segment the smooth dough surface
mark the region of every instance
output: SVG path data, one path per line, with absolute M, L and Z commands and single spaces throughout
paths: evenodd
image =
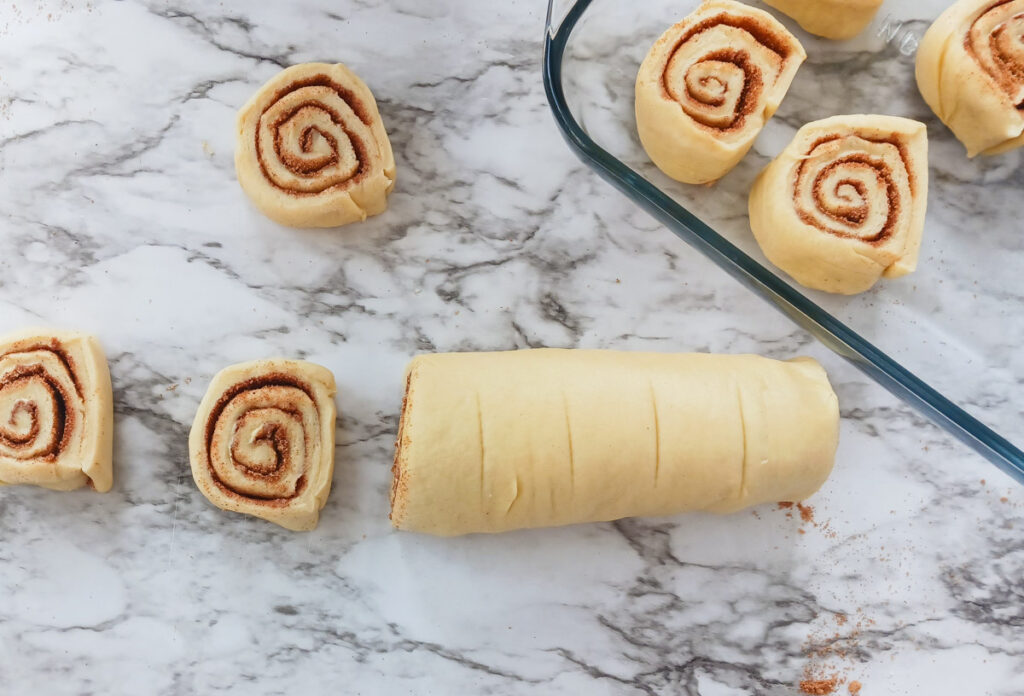
M 266 83 L 242 108 L 237 118 L 236 173 L 243 190 L 267 217 L 291 227 L 332 227 L 363 220 L 387 209 L 387 195 L 394 186 L 396 169 L 392 149 L 375 100 L 368 86 L 343 64 L 306 63 L 287 68 Z
M 806 32 L 831 39 L 846 39 L 854 37 L 863 31 L 875 16 L 883 0 L 765 0 L 766 4 L 781 11 L 794 19 Z
M 669 177 L 687 183 L 699 184 L 716 181 L 734 167 L 748 151 L 767 120 L 775 113 L 806 54 L 797 39 L 768 13 L 731 0 L 706 0 L 695 12 L 666 31 L 652 47 L 639 70 L 635 86 L 635 111 L 640 142 L 655 165 Z
M 922 96 L 934 112 L 966 147 L 968 156 L 999 154 L 1021 146 L 1024 142 L 1024 41 L 1024 0 L 960 0 L 948 8 L 928 29 L 917 50 L 916 79 Z
M 767 258 L 804 286 L 835 293 L 854 294 L 870 289 L 882 276 L 894 279 L 916 269 L 925 217 L 928 186 L 927 135 L 923 123 L 898 117 L 849 114 L 810 123 L 799 130 L 791 144 L 757 177 L 748 199 L 751 229 Z
M 232 365 L 215 375 L 199 407 L 190 435 L 190 459 L 194 481 L 205 497 L 222 509 L 260 517 L 294 531 L 313 530 L 330 492 L 333 473 L 336 408 L 334 403 L 335 379 L 329 370 L 313 363 L 281 359 L 270 359 Z
M 113 482 L 112 466 L 113 400 L 108 365 L 99 343 L 94 337 L 77 332 L 42 329 L 27 329 L 0 337 L 0 484 L 32 484 L 56 490 L 70 490 L 88 485 L 100 492 L 110 491 Z
M 397 528 L 448 536 L 703 510 L 728 512 L 766 501 L 801 500 L 816 492 L 832 469 L 838 437 L 838 403 L 823 369 L 809 357 L 783 362 L 747 355 L 668 354 L 604 351 L 540 349 L 508 352 L 422 355 L 410 362 L 393 474 L 391 520 Z

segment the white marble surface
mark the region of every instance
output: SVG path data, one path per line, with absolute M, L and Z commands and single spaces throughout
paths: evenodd
M 276 3 L 34 0 L 0 6 L 0 330 L 44 322 L 99 334 L 110 358 L 116 398 L 115 487 L 108 495 L 11 487 L 0 491 L 0 685 L 9 694 L 263 694 L 340 692 L 358 694 L 794 694 L 805 670 L 860 680 L 865 694 L 1021 694 L 1024 690 L 1024 491 L 822 348 L 614 193 L 568 153 L 548 114 L 540 81 L 541 3 L 304 0 Z M 404 362 L 417 351 L 515 348 L 537 345 L 815 355 L 827 365 L 845 414 L 836 471 L 812 503 L 815 525 L 770 506 L 727 517 L 699 515 L 445 540 L 392 532 L 387 519 L 387 488 Z M 234 181 L 233 114 L 254 89 L 283 66 L 309 60 L 346 61 L 374 88 L 395 149 L 400 177 L 387 214 L 344 230 L 307 232 L 280 228 L 255 213 Z M 315 533 L 297 534 L 215 509 L 194 489 L 187 463 L 186 434 L 210 375 L 227 363 L 277 354 L 308 358 L 333 369 L 341 391 L 334 490 Z M 1005 404 L 996 399 L 974 405 L 994 418 Z M 1015 158 L 1000 165 L 1019 181 Z

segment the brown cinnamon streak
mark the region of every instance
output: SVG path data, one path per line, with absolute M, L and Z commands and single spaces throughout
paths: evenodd
M 976 25 L 985 15 L 999 7 L 1019 1 L 1020 0 L 998 0 L 990 5 L 976 17 L 967 30 L 964 37 L 964 47 L 967 52 L 975 61 L 999 86 L 1009 96 L 1015 96 L 1015 86 L 1024 83 L 1024 64 L 1015 61 L 1001 50 L 998 44 L 999 34 L 1006 31 L 1006 25 L 1001 25 L 988 37 L 989 45 L 993 58 L 1002 67 L 1002 72 L 995 71 L 979 59 L 971 35 Z M 1024 21 L 1024 12 L 1013 17 L 1019 21 Z M 1024 109 L 1024 102 L 1014 105 L 1019 109 Z

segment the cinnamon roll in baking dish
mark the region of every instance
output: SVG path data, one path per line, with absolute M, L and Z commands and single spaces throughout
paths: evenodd
M 875 16 L 883 0 L 765 0 L 766 4 L 781 11 L 796 20 L 803 29 L 812 34 L 832 39 L 846 39 L 851 38 L 862 32 Z
M 922 40 L 917 54 L 916 77 L 921 94 L 930 107 L 966 147 L 968 156 L 998 154 L 1021 146 L 1024 142 L 1024 0 L 960 0 L 947 9 L 930 27 Z
M 871 115 L 836 116 L 805 125 L 783 152 L 757 177 L 749 198 L 750 225 L 767 258 L 805 286 L 836 293 L 853 294 L 868 290 L 881 277 L 897 277 L 912 272 L 916 268 L 925 216 L 928 182 L 927 141 L 925 125 L 905 118 Z
M 682 182 L 698 184 L 716 181 L 735 166 L 747 152 L 767 120 L 775 113 L 806 54 L 796 38 L 768 13 L 731 0 L 706 0 L 695 12 L 666 31 L 653 46 L 639 69 L 635 87 L 635 108 L 639 138 L 650 159 L 667 175 Z

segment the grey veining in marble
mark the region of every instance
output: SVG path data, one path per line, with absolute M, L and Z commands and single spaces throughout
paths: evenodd
M 619 197 L 568 152 L 548 113 L 539 76 L 542 3 L 297 0 L 269 3 L 132 0 L 33 0 L 0 9 L 0 330 L 40 323 L 80 328 L 99 335 L 110 359 L 116 399 L 115 484 L 111 493 L 0 489 L 0 691 L 13 694 L 265 694 L 337 692 L 371 694 L 794 694 L 805 671 L 860 680 L 865 694 L 1024 694 L 1024 493 L 1010 481 L 839 360 Z M 772 505 L 730 516 L 694 515 L 445 540 L 392 532 L 387 519 L 387 486 L 405 362 L 418 351 L 501 349 L 541 346 L 811 354 L 827 365 L 845 416 L 836 471 L 812 501 L 814 522 Z M 345 61 L 373 87 L 394 146 L 399 180 L 386 214 L 340 230 L 302 231 L 280 228 L 254 211 L 235 181 L 232 158 L 235 111 L 259 85 L 285 65 L 310 60 Z M 300 535 L 213 508 L 195 489 L 188 468 L 186 438 L 195 408 L 213 372 L 229 363 L 274 354 L 322 362 L 338 377 L 340 414 L 334 488 L 316 531 Z M 812 74 L 857 75 L 850 89 L 796 90 L 747 161 L 704 202 L 714 224 L 744 224 L 744 187 L 799 123 L 855 101 L 869 109 L 875 82 L 908 79 L 911 62 L 884 41 L 810 42 Z M 932 170 L 938 196 L 961 180 L 1020 183 L 1019 155 Z M 997 374 L 989 390 L 959 383 L 981 417 L 1010 426 L 1021 423 Z M 890 2 L 911 20 L 934 16 L 942 2 Z M 972 196 L 958 195 L 958 205 L 936 208 L 954 224 L 975 214 Z M 953 154 L 955 142 L 930 119 L 933 148 Z M 980 300 L 980 312 L 1005 312 L 1020 296 Z M 1022 375 L 1019 352 L 1004 352 L 1008 375 Z M 641 56 L 661 19 L 635 34 Z M 916 96 L 894 107 L 928 119 Z M 1005 222 L 1020 205 L 1005 187 Z M 888 66 L 861 74 L 859 63 Z

